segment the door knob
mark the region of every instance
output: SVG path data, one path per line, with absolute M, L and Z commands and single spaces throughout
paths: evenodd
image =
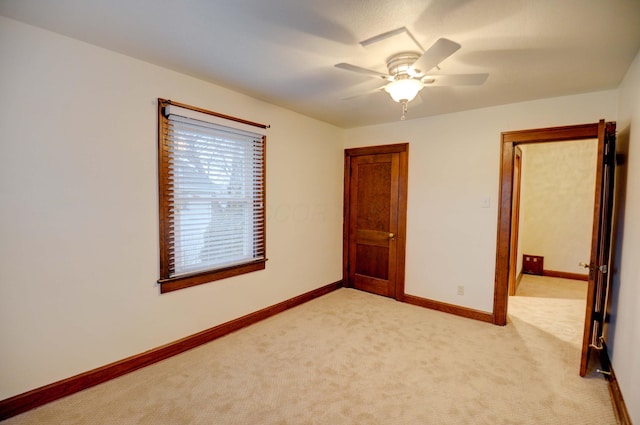
M 390 240 L 394 240 L 395 236 L 393 232 L 392 234 L 391 231 L 388 235 L 388 236 Z
M 593 268 L 590 264 L 582 263 L 584 262 L 579 262 L 579 266 L 582 267 L 586 268 L 590 270 L 597 270 L 603 273 L 607 273 L 608 271 L 608 266 L 606 265 L 602 265 L 597 267 L 593 266 Z

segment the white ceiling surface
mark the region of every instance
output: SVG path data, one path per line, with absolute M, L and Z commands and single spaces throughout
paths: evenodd
M 640 47 L 640 0 L 180 0 L 0 0 L 0 14 L 15 19 L 212 82 L 330 123 L 347 128 L 400 120 L 401 107 L 383 92 L 342 100 L 347 97 L 369 91 L 384 84 L 382 80 L 335 68 L 336 63 L 345 62 L 387 73 L 385 61 L 389 48 L 397 52 L 416 47 L 404 37 L 388 40 L 384 49 L 375 45 L 365 48 L 358 42 L 405 25 L 425 50 L 442 36 L 462 44 L 462 48 L 440 64 L 440 73 L 490 73 L 489 80 L 483 86 L 447 87 L 425 87 L 419 101 L 410 103 L 407 119 L 522 101 L 616 88 Z

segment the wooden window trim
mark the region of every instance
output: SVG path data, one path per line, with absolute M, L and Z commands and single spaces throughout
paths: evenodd
M 157 280 L 160 285 L 161 293 L 165 293 L 227 278 L 265 269 L 265 264 L 267 259 L 255 261 L 251 263 L 233 266 L 214 270 L 166 279 Z
M 169 170 L 169 153 L 163 138 L 166 133 L 168 122 L 163 113 L 163 108 L 168 105 L 173 105 L 248 125 L 264 128 L 268 128 L 269 126 L 214 112 L 174 101 L 158 98 L 157 118 L 158 122 L 158 176 L 159 198 L 159 235 L 160 257 L 160 279 L 156 282 L 160 283 L 160 293 L 165 293 L 235 276 L 265 269 L 266 265 L 266 222 L 263 227 L 263 235 L 265 258 L 246 263 L 199 272 L 191 274 L 170 277 L 170 251 L 171 247 L 170 236 L 169 201 L 165 188 L 170 187 Z M 263 180 L 262 205 L 262 215 L 266 220 L 266 136 L 263 136 L 263 149 L 262 176 Z

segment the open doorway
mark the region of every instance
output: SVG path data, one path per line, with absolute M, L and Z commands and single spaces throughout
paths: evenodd
M 615 122 L 608 123 L 601 119 L 598 123 L 570 126 L 527 130 L 502 133 L 501 140 L 500 183 L 498 222 L 498 233 L 496 255 L 496 271 L 493 319 L 495 324 L 506 325 L 509 287 L 509 274 L 512 255 L 511 251 L 514 162 L 514 151 L 516 147 L 528 144 L 590 139 L 597 138 L 598 144 L 594 193 L 593 224 L 591 238 L 591 248 L 588 266 L 589 274 L 583 336 L 581 348 L 580 375 L 585 376 L 590 355 L 595 349 L 601 353 L 606 352 L 604 348 L 605 336 L 603 332 L 604 315 L 609 285 L 609 260 L 611 241 L 611 226 L 615 163 Z
M 515 296 L 523 276 L 527 274 L 588 281 L 588 274 L 580 264 L 588 263 L 591 246 L 591 234 L 593 223 L 594 193 L 596 175 L 597 139 L 586 139 L 557 142 L 538 143 L 516 146 L 514 154 L 513 202 L 509 276 L 509 296 Z
M 549 336 L 547 351 L 558 361 L 569 352 L 574 359 L 579 356 L 582 339 L 588 287 L 588 274 L 578 263 L 587 263 L 590 255 L 596 173 L 597 139 L 585 139 L 557 142 L 535 143 L 516 146 L 514 156 L 513 198 L 508 314 L 510 322 L 522 328 L 530 328 Z M 567 367 L 573 363 L 566 358 Z

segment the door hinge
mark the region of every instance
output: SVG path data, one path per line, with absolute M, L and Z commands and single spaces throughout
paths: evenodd
M 609 147 L 604 159 L 605 163 L 609 165 L 615 165 L 615 152 Z
M 594 321 L 603 322 L 604 319 L 602 318 L 604 317 L 603 312 L 599 312 L 595 311 L 592 313 L 593 319 Z

